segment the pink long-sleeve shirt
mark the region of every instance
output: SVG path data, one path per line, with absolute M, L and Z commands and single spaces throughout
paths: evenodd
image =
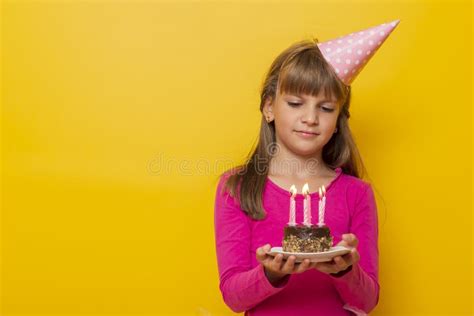
M 221 190 L 229 174 L 222 176 L 217 187 L 215 203 L 215 240 L 220 283 L 219 287 L 225 303 L 235 312 L 243 312 L 247 315 L 263 316 L 268 315 L 326 315 L 363 315 L 370 312 L 377 304 L 379 295 L 378 272 L 378 224 L 376 203 L 371 185 L 363 180 L 343 173 L 341 168 L 336 168 L 336 177 L 326 188 L 325 222 L 330 228 L 336 245 L 345 233 L 354 233 L 359 240 L 358 250 L 360 255 L 359 263 L 353 265 L 352 270 L 340 277 L 329 275 L 313 269 L 297 274 L 291 274 L 281 286 L 275 287 L 268 281 L 262 265 L 256 260 L 256 249 L 268 243 L 273 247 L 282 245 L 284 227 L 289 221 L 290 192 L 282 188 L 267 178 L 263 194 L 263 205 L 267 215 L 264 220 L 253 220 L 244 213 L 236 200 L 226 192 L 221 195 Z M 299 193 L 296 197 L 296 223 L 303 223 L 303 195 Z M 315 192 L 310 194 L 311 198 L 313 224 L 317 223 L 319 194 Z

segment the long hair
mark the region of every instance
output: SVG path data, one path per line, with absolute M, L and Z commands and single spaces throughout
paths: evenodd
M 262 200 L 262 194 L 267 179 L 269 166 L 276 146 L 275 126 L 273 122 L 268 123 L 263 117 L 263 107 L 268 98 L 275 99 L 277 90 L 282 93 L 317 95 L 322 91 L 327 96 L 334 96 L 342 106 L 337 119 L 337 131 L 323 148 L 322 155 L 323 162 L 329 167 L 333 169 L 340 167 L 344 173 L 360 178 L 364 175 L 366 171 L 348 124 L 351 91 L 351 87 L 343 83 L 339 78 L 332 67 L 327 63 L 317 45 L 317 39 L 299 41 L 282 52 L 272 63 L 263 83 L 260 96 L 260 111 L 262 115 L 258 143 L 248 156 L 245 163 L 223 173 L 230 175 L 222 188 L 236 199 L 246 214 L 257 221 L 265 218 Z

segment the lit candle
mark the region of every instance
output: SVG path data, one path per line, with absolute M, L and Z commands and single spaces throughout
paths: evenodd
M 296 220 L 295 209 L 296 211 L 295 197 L 297 193 L 297 190 L 294 184 L 290 188 L 291 195 L 290 198 L 290 210 L 289 221 L 288 225 L 295 226 L 296 224 Z
M 309 187 L 307 183 L 304 184 L 302 191 L 304 195 L 304 225 L 309 226 L 311 226 L 311 198 L 309 194 Z
M 319 211 L 318 226 L 323 226 L 324 224 L 325 207 L 326 199 L 326 195 L 325 197 L 326 191 L 324 185 L 319 190 Z

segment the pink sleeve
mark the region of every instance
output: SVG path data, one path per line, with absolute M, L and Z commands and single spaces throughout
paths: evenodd
M 242 312 L 250 309 L 258 304 L 270 296 L 282 290 L 287 283 L 287 281 L 283 283 L 280 287 L 274 287 L 268 280 L 266 276 L 262 265 L 260 264 L 255 267 L 251 267 L 251 256 L 255 255 L 251 250 L 250 243 L 251 239 L 250 220 L 235 202 L 233 198 L 227 192 L 222 194 L 220 192 L 223 185 L 223 178 L 222 176 L 216 191 L 214 222 L 215 226 L 215 238 L 220 284 L 220 290 L 222 294 L 224 302 L 235 312 Z
M 363 315 L 374 309 L 378 302 L 379 296 L 378 271 L 378 225 L 377 208 L 376 203 L 371 185 L 367 184 L 361 195 L 358 199 L 354 212 L 351 218 L 350 232 L 356 235 L 359 240 L 358 249 L 360 256 L 359 262 L 353 266 L 352 270 L 340 277 L 332 277 L 334 283 L 341 297 L 346 304 L 345 308 L 353 311 L 358 315 Z

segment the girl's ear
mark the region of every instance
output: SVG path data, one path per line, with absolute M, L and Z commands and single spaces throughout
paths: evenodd
M 274 118 L 273 113 L 273 103 L 271 97 L 267 98 L 264 104 L 263 111 L 263 115 L 268 124 L 269 123 L 272 122 Z
M 263 114 L 266 116 L 273 116 L 273 101 L 271 97 L 268 97 L 265 101 L 263 109 Z

